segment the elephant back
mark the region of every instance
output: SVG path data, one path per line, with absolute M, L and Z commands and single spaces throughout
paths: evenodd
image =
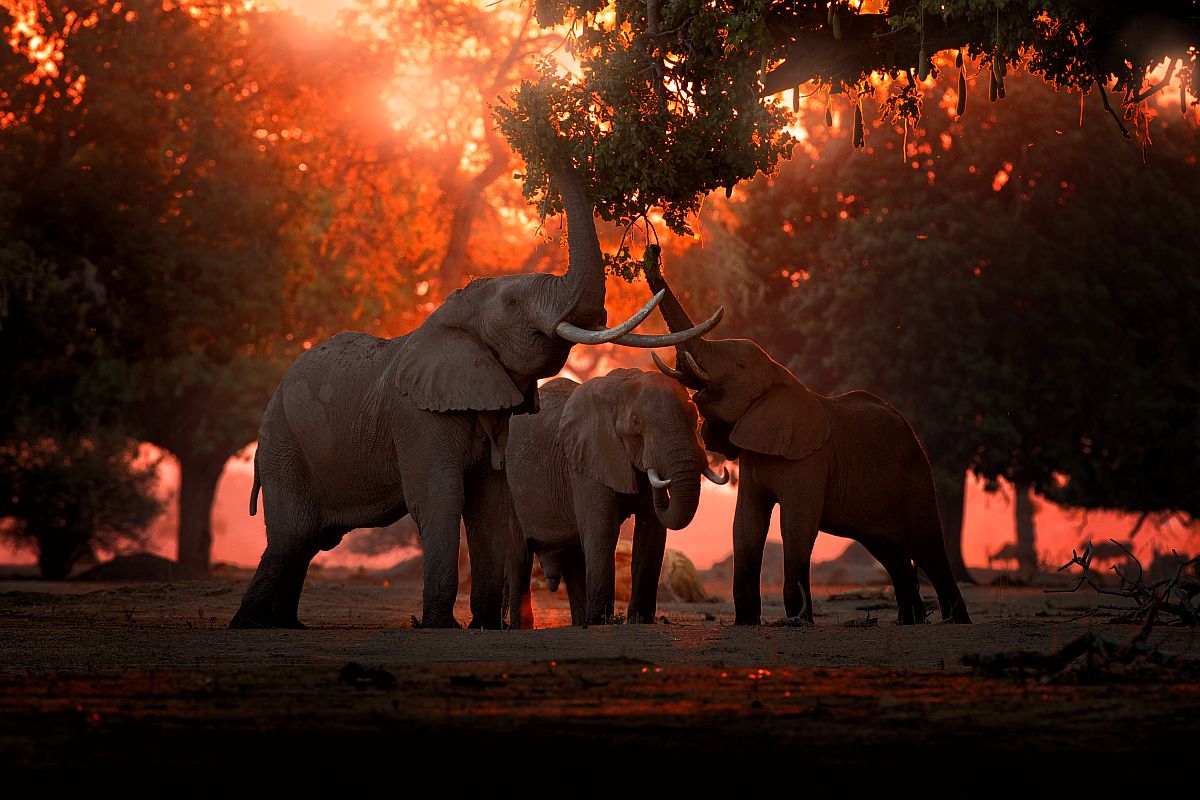
M 535 414 L 513 416 L 510 422 L 506 456 L 507 468 L 510 473 L 544 469 L 547 457 L 554 445 L 563 408 L 579 384 L 566 378 L 556 378 L 539 387 L 540 411 Z

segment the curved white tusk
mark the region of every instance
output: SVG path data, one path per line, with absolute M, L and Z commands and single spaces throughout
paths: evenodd
M 665 364 L 657 353 L 652 353 L 652 359 L 659 370 L 669 377 L 680 382 L 684 382 L 688 379 L 684 373 Z
M 574 343 L 587 344 L 602 344 L 611 342 L 627 334 L 643 322 L 660 302 L 665 294 L 665 288 L 657 293 L 636 313 L 627 320 L 619 325 L 612 328 L 597 330 L 587 330 L 564 321 L 559 323 L 555 330 L 558 336 Z
M 723 475 L 719 476 L 709 467 L 706 466 L 703 473 L 706 478 L 711 482 L 717 485 L 724 485 L 728 483 L 729 479 L 729 471 L 727 467 L 723 468 Z
M 652 487 L 659 489 L 668 487 L 671 483 L 671 479 L 664 480 L 660 479 L 658 475 L 654 469 L 647 469 L 647 475 Z
M 715 313 L 702 323 L 686 330 L 667 334 L 638 334 L 630 333 L 613 340 L 616 344 L 633 347 L 646 348 L 654 348 L 678 345 L 704 335 L 719 323 L 723 315 L 725 307 L 721 305 Z
M 688 364 L 689 368 L 695 376 L 705 383 L 710 383 L 712 379 L 710 374 L 699 366 L 690 352 L 684 351 L 684 357 Z

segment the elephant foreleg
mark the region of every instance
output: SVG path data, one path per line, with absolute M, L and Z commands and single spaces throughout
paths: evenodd
M 761 616 L 761 571 L 764 548 L 775 498 L 760 488 L 744 481 L 739 488 L 734 521 L 734 570 L 733 591 L 735 606 L 735 625 L 759 625 Z
M 639 511 L 636 515 L 631 569 L 632 575 L 632 586 L 627 615 L 629 622 L 651 623 L 655 621 L 658 588 L 665 550 L 666 538 L 666 529 L 649 508 L 646 512 Z
M 602 624 L 614 616 L 615 574 L 614 555 L 620 529 L 619 502 L 617 494 L 601 484 L 591 483 L 582 487 L 576 485 L 574 493 L 575 510 L 579 528 L 586 572 L 587 609 L 586 624 Z
M 510 527 L 508 535 L 507 557 L 505 563 L 506 599 L 509 614 L 508 625 L 509 629 L 533 629 L 534 621 L 530 584 L 534 555 L 527 542 L 519 521 L 510 508 Z
M 459 529 L 463 503 L 463 486 L 461 473 L 447 472 L 439 479 L 430 481 L 426 495 L 417 502 L 408 501 L 408 507 L 418 526 L 423 550 L 423 598 L 422 627 L 446 628 L 460 627 L 454 617 L 453 611 L 458 589 Z
M 572 625 L 579 626 L 585 625 L 587 620 L 587 599 L 586 572 L 584 558 L 582 551 L 577 545 L 558 552 L 557 558 L 562 570 L 563 580 L 566 586 L 571 611 Z
M 469 475 L 466 486 L 463 514 L 471 563 L 471 628 L 503 628 L 503 612 L 505 565 L 511 536 L 510 521 L 512 503 L 504 471 L 491 469 L 490 465 Z M 531 564 L 525 567 L 526 596 Z
M 822 505 L 808 496 L 792 498 L 785 498 L 781 504 L 780 519 L 784 551 L 784 584 L 783 588 L 785 612 L 788 617 L 801 617 L 809 622 L 813 622 L 813 608 L 810 584 L 811 556 L 820 524 Z

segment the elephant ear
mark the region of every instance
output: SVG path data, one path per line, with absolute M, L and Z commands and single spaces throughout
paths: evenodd
M 621 376 L 610 373 L 608 376 L 587 381 L 574 391 L 563 407 L 558 430 L 558 438 L 572 467 L 583 474 L 619 493 L 633 493 L 637 491 L 637 476 L 615 424 L 621 386 Z
M 424 325 L 411 334 L 398 357 L 394 377 L 395 386 L 420 408 L 431 411 L 502 410 L 520 406 L 528 400 L 518 389 L 494 354 L 465 330 L 446 326 L 428 328 Z
M 794 385 L 776 385 L 758 397 L 745 414 L 737 422 L 730 435 L 731 444 L 745 450 L 797 460 L 803 459 L 824 445 L 830 434 L 830 424 L 822 404 L 817 396 L 798 382 Z
M 700 430 L 705 449 L 719 454 L 730 460 L 736 460 L 740 454 L 740 449 L 730 442 L 731 426 L 718 421 L 705 419 L 702 424 Z

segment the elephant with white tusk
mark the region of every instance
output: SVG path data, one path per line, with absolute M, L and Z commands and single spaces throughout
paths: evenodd
M 721 485 L 728 481 L 728 473 L 718 477 L 709 467 L 698 436 L 696 411 L 681 386 L 657 373 L 620 368 L 581 385 L 561 377 L 541 387 L 542 408 L 538 415 L 514 418 L 510 427 L 507 472 L 514 512 L 508 586 L 510 625 L 517 628 L 534 626 L 529 588 L 533 553 L 539 553 L 548 579 L 561 577 L 567 585 L 573 625 L 598 624 L 612 617 L 614 610 L 614 553 L 623 519 L 635 516 L 632 569 L 632 591 L 627 614 L 630 621 L 650 622 L 654 619 L 667 530 L 687 527 L 697 511 L 702 475 Z
M 287 372 L 268 405 L 260 427 L 250 511 L 254 514 L 261 485 L 267 529 L 267 547 L 230 627 L 299 627 L 298 603 L 310 561 L 318 551 L 332 549 L 351 528 L 384 526 L 410 513 L 416 521 L 424 553 L 423 626 L 456 627 L 453 609 L 457 592 L 460 517 L 465 523 L 472 565 L 471 626 L 500 628 L 503 604 L 503 565 L 508 539 L 508 491 L 502 470 L 510 417 L 538 410 L 537 381 L 560 371 L 573 344 L 613 341 L 649 347 L 682 341 L 715 325 L 720 313 L 691 333 L 644 338 L 630 332 L 654 309 L 658 296 L 625 323 L 606 330 L 604 266 L 586 189 L 572 167 L 555 172 L 568 220 L 569 267 L 565 275 L 527 274 L 479 279 L 452 293 L 414 332 L 390 340 L 359 333 L 341 333 L 302 355 Z
M 929 460 L 909 423 L 893 406 L 866 392 L 856 391 L 833 397 L 818 396 L 750 340 L 696 338 L 678 347 L 675 368 L 652 356 L 661 372 L 696 391 L 693 399 L 703 418 L 702 436 L 708 449 L 740 462 L 740 481 L 734 523 L 734 595 L 737 624 L 758 625 L 761 619 L 760 572 L 772 508 L 778 503 L 784 549 L 784 599 L 787 614 L 813 620 L 809 586 L 811 554 L 818 530 L 858 540 L 887 570 L 894 584 L 900 624 L 923 623 L 927 613 L 918 587 L 917 566 L 924 570 L 936 590 L 943 620 L 968 624 L 971 618 L 949 566 Z M 690 329 L 690 319 L 656 268 L 646 274 L 652 290 L 665 295 L 659 307 L 673 332 Z

